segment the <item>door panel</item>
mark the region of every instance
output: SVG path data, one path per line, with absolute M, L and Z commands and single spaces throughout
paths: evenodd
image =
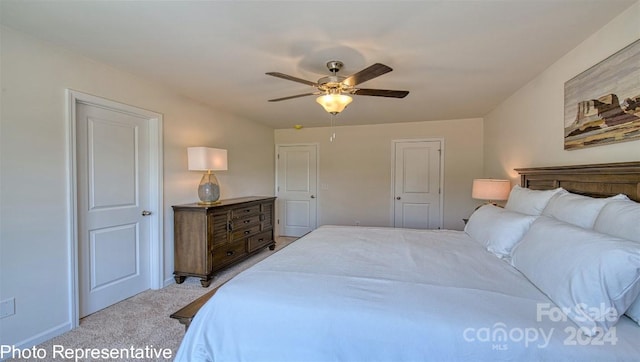
M 286 221 L 285 224 L 287 228 L 310 228 L 310 213 L 311 203 L 307 200 L 288 200 L 284 202 L 285 208 L 284 212 Z
M 414 194 L 429 193 L 430 187 L 429 177 L 430 167 L 430 163 L 429 165 L 431 149 L 415 148 L 402 148 L 401 153 L 403 170 L 402 185 L 402 192 L 406 194 L 412 193 Z
M 150 221 L 142 215 L 142 211 L 149 205 L 148 194 L 144 188 L 149 184 L 148 119 L 96 106 L 79 103 L 76 112 L 78 183 L 78 224 L 79 284 L 80 318 L 145 290 L 150 286 L 149 254 L 150 242 Z
M 317 202 L 317 145 L 280 145 L 277 149 L 277 193 L 279 210 L 280 236 L 301 236 L 316 228 Z
M 88 121 L 89 131 L 88 149 L 90 166 L 88 184 L 89 188 L 90 208 L 93 209 L 103 207 L 127 206 L 136 205 L 135 185 L 136 175 L 135 171 L 136 166 L 134 157 L 136 150 L 136 129 L 128 125 L 123 125 L 89 117 Z
M 285 171 L 284 187 L 287 192 L 309 192 L 311 191 L 310 187 L 312 182 L 310 179 L 310 174 L 311 160 L 314 156 L 312 150 L 295 150 L 290 148 L 282 151 L 284 165 L 286 172 Z
M 441 198 L 440 193 L 440 173 L 441 141 L 397 141 L 394 148 L 394 226 L 399 227 L 425 229 L 441 228 L 442 219 L 440 203 Z
M 110 228 L 95 230 L 90 232 L 90 241 L 89 252 L 91 271 L 90 270 L 91 280 L 90 290 L 95 290 L 120 281 L 129 277 L 134 277 L 139 271 L 138 258 L 139 240 L 138 236 L 137 225 L 133 224 Z
M 425 220 L 429 220 L 430 217 L 431 205 L 426 203 L 415 203 L 403 202 L 402 205 L 402 215 L 401 217 L 402 223 L 400 226 L 396 225 L 396 227 L 409 228 L 423 229 L 429 227 L 425 227 Z

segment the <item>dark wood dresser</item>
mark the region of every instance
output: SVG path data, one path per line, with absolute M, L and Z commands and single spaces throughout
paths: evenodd
M 189 276 L 200 277 L 202 286 L 208 287 L 215 272 L 232 265 L 242 260 L 265 247 L 275 249 L 274 229 L 274 209 L 275 197 L 257 197 L 256 196 L 222 200 L 218 204 L 212 205 L 189 204 L 172 206 L 174 213 L 174 278 L 179 285 Z

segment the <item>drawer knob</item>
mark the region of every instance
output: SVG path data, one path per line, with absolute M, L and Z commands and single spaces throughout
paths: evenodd
M 232 256 L 234 253 L 234 251 L 227 251 L 226 254 L 228 256 Z
M 243 232 L 245 233 L 243 234 L 247 235 L 251 233 L 251 232 L 252 231 L 248 230 Z
M 247 220 L 243 221 L 244 224 L 246 224 L 250 223 L 250 220 Z

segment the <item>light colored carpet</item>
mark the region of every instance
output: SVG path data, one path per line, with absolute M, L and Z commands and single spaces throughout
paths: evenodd
M 136 349 L 135 353 L 150 354 L 138 351 L 146 349 L 160 352 L 169 349 L 174 357 L 185 332 L 184 326 L 174 319 L 168 318 L 171 314 L 212 289 L 217 287 L 242 271 L 271 255 L 275 252 L 266 249 L 236 265 L 216 274 L 209 288 L 201 287 L 199 278 L 189 278 L 182 284 L 172 284 L 160 290 L 148 290 L 82 319 L 79 327 L 36 347 L 46 351 L 47 357 L 37 361 L 61 361 L 60 355 L 54 359 L 54 350 L 97 349 Z M 154 361 L 173 360 L 163 358 L 118 358 L 117 361 Z M 296 238 L 277 238 L 276 251 L 291 243 Z M 115 359 L 81 358 L 80 361 L 111 360 Z M 80 354 L 74 353 L 74 358 Z M 124 355 L 119 352 L 118 356 Z

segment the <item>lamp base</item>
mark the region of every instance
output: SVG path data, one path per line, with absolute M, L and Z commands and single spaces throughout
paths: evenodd
M 494 206 L 503 208 L 504 207 L 500 205 L 495 202 L 489 200 L 489 201 L 486 202 L 476 207 L 474 211 L 478 210 L 481 207 L 487 205 L 492 205 Z
M 209 206 L 214 205 L 221 204 L 221 201 L 219 200 L 215 201 L 201 201 L 197 202 L 198 205 L 202 205 Z
M 198 187 L 198 195 L 200 200 L 199 204 L 210 205 L 219 202 L 220 194 L 220 190 L 217 178 L 216 179 L 215 174 L 209 172 L 204 174 Z

